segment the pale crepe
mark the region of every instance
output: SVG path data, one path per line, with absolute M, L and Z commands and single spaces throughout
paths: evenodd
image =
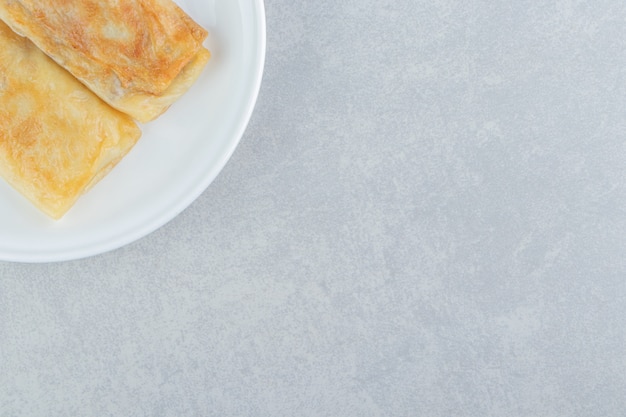
M 141 131 L 130 117 L 110 107 L 43 53 L 27 39 L 17 35 L 0 21 L 0 175 L 42 211 L 57 220 L 71 207 L 80 196 L 100 179 L 130 150 L 140 137 Z

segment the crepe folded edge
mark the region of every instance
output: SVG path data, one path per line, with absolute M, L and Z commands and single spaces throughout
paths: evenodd
M 79 198 L 89 191 L 115 167 L 133 147 L 140 136 L 140 132 L 134 132 L 126 137 L 114 147 L 103 149 L 94 164 L 100 167 L 92 172 L 90 176 L 83 182 L 83 186 L 75 192 L 63 195 L 58 194 L 47 188 L 43 188 L 36 182 L 31 182 L 22 176 L 16 166 L 6 159 L 6 155 L 0 154 L 0 176 L 13 188 L 44 214 L 55 220 L 59 220 L 75 205 Z
M 107 97 L 100 97 L 106 102 L 113 107 L 131 116 L 141 123 L 146 123 L 156 119 L 161 115 L 181 97 L 186 93 L 200 76 L 204 68 L 211 58 L 211 52 L 203 46 L 199 51 L 183 69 L 162 94 L 136 93 L 123 96 L 117 99 L 111 99 Z

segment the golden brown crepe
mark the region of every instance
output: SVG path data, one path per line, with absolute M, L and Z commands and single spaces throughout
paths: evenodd
M 4 24 L 0 22 L 0 175 L 41 210 L 53 218 L 59 218 L 74 204 L 78 197 L 105 175 L 132 147 L 141 135 L 141 131 L 130 117 L 108 106 L 78 81 L 44 54 L 27 39 L 16 35 Z
M 0 18 L 19 34 L 27 37 L 43 51 L 87 86 L 110 105 L 143 122 L 154 119 L 164 111 L 189 88 L 199 75 L 211 55 L 202 45 L 208 33 L 170 0 L 0 0 Z

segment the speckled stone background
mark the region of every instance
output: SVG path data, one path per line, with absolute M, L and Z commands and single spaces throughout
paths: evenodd
M 114 252 L 75 262 L 38 265 L 0 263 L 0 416 L 625 416 L 626 402 L 626 4 L 617 1 L 345 0 L 267 0 L 268 46 L 266 72 L 258 104 L 244 138 L 226 168 L 201 197 L 175 220 L 142 240 Z

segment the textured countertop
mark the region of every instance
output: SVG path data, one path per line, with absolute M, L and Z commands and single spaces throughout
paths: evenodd
M 149 236 L 118 250 L 79 261 L 36 265 L 0 263 L 0 416 L 619 416 L 626 411 L 626 7 L 622 2 L 568 0 L 541 2 L 422 0 L 340 1 L 266 0 L 268 43 L 265 75 L 257 106 L 243 139 L 224 170 L 202 196 L 178 217 Z

